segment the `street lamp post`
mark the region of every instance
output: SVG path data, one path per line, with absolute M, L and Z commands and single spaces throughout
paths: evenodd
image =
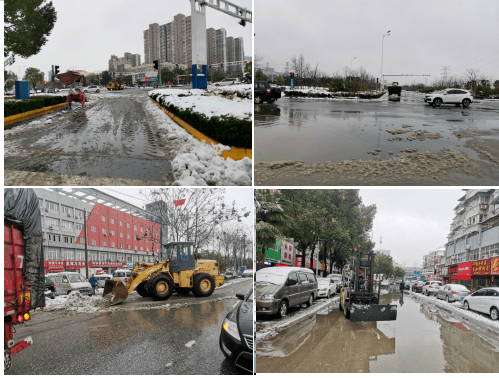
M 381 70 L 381 75 L 380 79 L 381 83 L 380 87 L 383 91 L 384 87 L 383 72 L 383 50 L 384 38 L 385 36 L 389 36 L 390 31 L 389 31 L 383 35 L 382 42 L 382 53 Z
M 352 72 L 351 68 L 353 60 L 357 58 L 355 57 L 351 60 L 350 69 L 350 82 L 351 80 L 351 72 Z

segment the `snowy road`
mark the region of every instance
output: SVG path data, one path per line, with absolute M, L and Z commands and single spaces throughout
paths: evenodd
M 239 301 L 234 298 L 236 293 L 250 290 L 253 280 L 234 280 L 232 284 L 218 290 L 209 298 L 188 298 L 187 300 L 173 297 L 161 303 L 170 302 L 168 307 L 131 307 L 121 311 L 109 311 L 89 313 L 81 313 L 61 311 L 37 311 L 26 327 L 16 327 L 15 339 L 20 339 L 32 335 L 33 345 L 14 356 L 12 368 L 5 373 L 9 375 L 41 374 L 47 375 L 70 374 L 113 374 L 121 375 L 138 374 L 142 375 L 183 374 L 239 374 L 235 367 L 227 362 L 218 345 L 221 326 L 226 314 L 232 310 Z
M 73 110 L 61 110 L 17 124 L 4 132 L 4 183 L 9 186 L 28 185 L 127 185 L 140 186 L 163 185 L 221 185 L 252 185 L 252 162 L 248 157 L 238 161 L 222 158 L 215 148 L 197 140 L 178 125 L 152 102 L 146 89 L 88 94 L 88 102 L 84 108 L 79 104 L 73 104 Z
M 452 372 L 456 373 L 499 372 L 499 324 L 496 328 L 489 318 L 471 312 L 462 316 L 459 305 L 449 306 L 443 302 L 405 293 L 403 297 L 398 290 L 382 293 L 381 304 L 397 304 L 398 310 L 397 320 L 386 322 L 367 322 L 351 323 L 338 308 L 337 303 L 326 306 L 324 310 L 305 316 L 300 320 L 278 330 L 269 336 L 261 338 L 257 326 L 257 373 L 324 373 L 363 372 L 385 373 L 389 372 L 434 373 Z

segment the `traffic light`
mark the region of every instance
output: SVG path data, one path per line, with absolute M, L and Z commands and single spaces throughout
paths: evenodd
M 57 75 L 59 72 L 59 66 L 55 65 L 54 68 L 54 75 Z
M 45 82 L 45 85 L 47 85 L 47 82 Z
M 156 71 L 159 67 L 159 60 L 155 60 L 153 61 L 154 65 L 154 69 L 156 69 Z
M 379 78 L 377 78 L 377 84 L 379 82 Z
M 290 74 L 290 78 L 294 79 L 292 78 L 294 78 L 294 74 L 292 71 Z
M 238 72 L 238 76 L 241 76 L 240 72 L 239 74 Z
M 221 66 L 223 69 L 223 62 L 221 62 Z
M 211 64 L 209 64 L 209 68 L 211 71 Z
M 246 25 L 246 21 L 245 20 L 242 20 L 238 23 L 242 26 L 245 27 Z

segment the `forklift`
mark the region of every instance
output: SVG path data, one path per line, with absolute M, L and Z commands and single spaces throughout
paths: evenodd
M 344 313 L 345 318 L 349 318 L 351 322 L 376 321 L 387 321 L 396 320 L 397 314 L 397 305 L 380 305 L 380 286 L 378 283 L 378 293 L 374 292 L 374 251 L 357 251 L 352 270 L 349 265 L 344 268 L 342 276 L 342 284 L 340 303 L 339 309 Z

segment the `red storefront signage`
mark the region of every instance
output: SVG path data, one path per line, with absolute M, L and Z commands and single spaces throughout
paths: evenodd
M 61 271 L 65 269 L 76 269 L 85 268 L 85 261 L 44 261 L 44 266 L 50 270 L 48 271 Z M 101 267 L 102 268 L 106 267 L 115 268 L 127 266 L 127 262 L 109 262 L 89 261 L 89 268 L 97 268 Z
M 324 265 L 321 261 L 319 264 L 319 270 L 324 270 Z M 317 269 L 316 268 L 316 260 L 314 260 L 313 263 L 313 270 Z
M 299 258 L 297 255 L 296 260 L 295 267 L 301 267 L 302 259 L 301 261 L 302 257 L 300 256 Z
M 458 279 L 463 280 L 467 280 L 471 279 L 471 262 L 464 262 L 458 264 L 458 270 L 457 275 Z
M 65 261 L 44 261 L 44 266 L 46 269 L 47 267 L 49 271 L 60 271 L 64 270 L 64 265 Z
M 491 259 L 491 271 L 490 269 L 491 275 L 499 275 L 499 257 L 496 257 Z M 492 278 L 493 280 L 493 277 Z
M 484 260 L 480 260 L 471 262 L 472 264 L 472 275 L 489 275 L 491 271 L 491 259 L 482 259 Z

